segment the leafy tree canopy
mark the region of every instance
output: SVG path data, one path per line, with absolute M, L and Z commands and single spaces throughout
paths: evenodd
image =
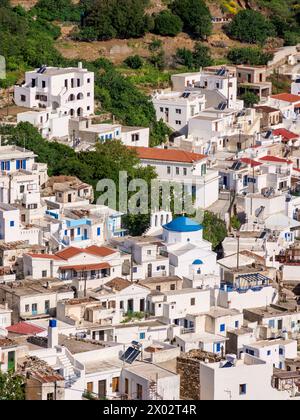
M 206 211 L 204 215 L 203 225 L 204 227 L 204 239 L 205 239 L 212 243 L 214 249 L 216 249 L 224 240 L 227 236 L 227 230 L 226 223 L 216 215 L 214 213 Z
M 242 10 L 234 17 L 232 21 L 227 27 L 227 32 L 229 36 L 242 42 L 252 43 L 253 44 L 257 43 L 262 44 L 266 41 L 268 37 L 272 37 L 276 35 L 275 27 L 271 22 L 260 13 L 256 11 L 252 10 Z
M 0 371 L 0 400 L 25 400 L 25 396 L 23 384 L 24 383 L 23 378 L 12 373 L 11 372 L 7 373 L 1 373 Z
M 183 23 L 181 19 L 176 15 L 172 14 L 170 10 L 165 10 L 154 16 L 154 33 L 164 36 L 175 36 L 182 31 L 183 27 Z
M 211 15 L 207 6 L 204 0 L 175 0 L 171 3 L 170 7 L 173 13 L 177 15 L 182 20 L 185 31 L 189 33 L 194 37 L 198 39 L 204 39 L 211 34 L 212 30 L 212 26 Z
M 213 60 L 210 52 L 210 48 L 200 43 L 196 43 L 193 51 L 185 48 L 178 49 L 175 56 L 175 59 L 177 63 L 186 67 L 192 70 L 198 69 L 198 71 L 200 67 L 205 67 L 213 65 Z
M 114 38 L 126 38 L 143 36 L 149 30 L 150 22 L 145 13 L 145 8 L 148 4 L 148 0 L 97 0 L 93 1 L 87 0 L 82 0 L 81 3 L 84 9 L 84 16 L 82 20 L 82 25 L 81 30 L 78 36 L 84 39 L 91 39 L 106 40 Z
M 39 0 L 33 9 L 33 13 L 37 13 L 38 16 L 46 20 L 52 21 L 54 20 L 79 22 L 81 17 L 82 10 L 79 6 L 75 4 L 70 0 Z
M 245 92 L 242 96 L 241 94 L 241 99 L 245 101 L 244 102 L 246 107 L 252 107 L 260 102 L 259 98 L 255 93 L 248 91 L 250 92 Z
M 239 65 L 241 64 L 257 66 L 258 65 L 266 65 L 273 57 L 273 53 L 263 52 L 260 48 L 252 47 L 248 47 L 244 48 L 235 48 L 230 50 L 228 54 L 228 59 L 234 64 Z

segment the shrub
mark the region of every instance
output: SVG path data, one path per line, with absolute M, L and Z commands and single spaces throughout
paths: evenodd
M 164 36 L 175 36 L 182 31 L 183 27 L 183 24 L 181 18 L 173 14 L 168 10 L 165 10 L 154 16 L 154 33 Z
M 213 60 L 210 52 L 210 48 L 200 43 L 196 43 L 193 51 L 186 49 L 187 48 L 178 49 L 176 53 L 175 58 L 178 64 L 184 65 L 190 69 L 198 69 L 201 67 L 205 67 L 209 66 L 213 64 Z
M 133 56 L 129 56 L 124 62 L 129 68 L 134 69 L 139 69 L 143 67 L 143 60 L 139 55 L 135 55 Z

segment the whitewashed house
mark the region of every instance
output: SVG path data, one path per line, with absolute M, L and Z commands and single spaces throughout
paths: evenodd
M 67 137 L 69 133 L 69 121 L 71 117 L 79 116 L 78 117 L 94 115 L 94 74 L 83 68 L 80 62 L 77 68 L 60 68 L 43 66 L 39 69 L 25 73 L 25 82 L 19 86 L 15 86 L 14 93 L 14 99 L 17 106 L 29 108 L 37 112 L 22 113 L 18 118 L 18 122 L 23 121 L 29 122 L 38 128 L 41 134 L 45 137 L 50 139 L 54 137 Z
M 208 156 L 178 150 L 151 148 L 135 148 L 137 154 L 140 159 L 143 166 L 153 166 L 157 172 L 158 178 L 161 182 L 169 183 L 178 183 L 186 186 L 187 190 L 195 199 L 194 207 L 201 208 L 208 208 L 218 200 L 219 186 L 219 178 L 218 171 L 208 168 Z
M 293 359 L 297 358 L 297 340 L 279 339 L 276 340 L 268 340 L 255 342 L 244 346 L 244 351 L 245 353 L 263 360 L 267 363 L 278 369 L 285 369 L 285 359 Z

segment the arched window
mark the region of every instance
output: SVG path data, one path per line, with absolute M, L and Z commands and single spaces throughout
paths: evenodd
M 77 96 L 77 100 L 81 100 L 85 98 L 84 97 L 83 93 L 79 93 Z
M 75 115 L 75 110 L 73 109 L 70 110 L 70 115 L 73 116 Z
M 78 117 L 83 116 L 83 109 L 82 108 L 78 108 L 77 112 L 77 116 L 80 116 Z
M 73 94 L 71 94 L 68 99 L 69 102 L 74 101 L 75 101 L 75 95 Z

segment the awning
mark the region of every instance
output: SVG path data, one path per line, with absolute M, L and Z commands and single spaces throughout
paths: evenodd
M 63 266 L 58 268 L 62 271 L 65 271 L 72 270 L 77 272 L 88 271 L 98 270 L 107 269 L 111 268 L 110 264 L 106 263 L 101 263 L 97 264 L 81 265 L 67 266 Z

